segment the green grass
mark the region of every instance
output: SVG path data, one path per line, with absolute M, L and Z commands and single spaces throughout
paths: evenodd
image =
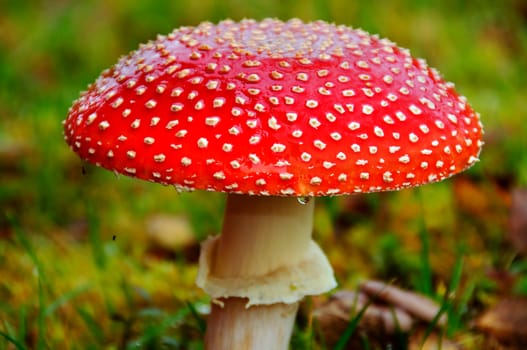
M 322 19 L 365 29 L 391 39 L 439 69 L 483 116 L 486 144 L 479 164 L 464 175 L 417 190 L 318 200 L 314 233 L 331 260 L 342 288 L 353 289 L 361 278 L 383 278 L 435 298 L 451 319 L 444 335 L 453 339 L 477 339 L 481 336 L 468 326 L 475 315 L 498 298 L 499 283 L 484 275 L 486 270 L 495 269 L 518 276 L 511 293 L 527 295 L 527 261 L 506 241 L 510 190 L 527 186 L 527 132 L 525 94 L 527 83 L 527 34 L 524 4 L 517 0 L 497 2 L 429 1 L 268 0 L 264 1 L 208 0 L 194 2 L 108 1 L 97 0 L 88 2 L 34 1 L 5 1 L 0 12 L 0 349 L 200 349 L 208 298 L 193 284 L 196 271 L 195 251 L 198 241 L 220 230 L 224 196 L 208 193 L 176 194 L 173 189 L 114 175 L 80 162 L 63 141 L 61 124 L 73 99 L 102 71 L 139 44 L 182 25 L 193 25 L 205 20 L 275 17 L 286 19 L 294 16 L 306 20 Z M 191 222 L 196 243 L 185 250 L 160 253 L 145 233 L 149 217 L 158 213 L 183 216 Z M 302 349 L 327 349 L 314 322 L 302 314 L 295 329 L 295 347 Z M 365 338 L 362 345 L 366 349 L 372 344 Z

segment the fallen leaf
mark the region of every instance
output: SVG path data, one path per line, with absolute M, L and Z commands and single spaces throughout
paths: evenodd
M 367 295 L 361 292 L 345 291 L 339 291 L 332 296 L 328 301 L 317 308 L 313 313 L 314 320 L 316 320 L 325 344 L 331 347 L 335 345 L 343 335 L 352 320 L 366 307 L 357 326 L 356 332 L 348 342 L 346 349 L 357 349 L 360 343 L 360 335 L 366 335 L 369 341 L 382 345 L 398 343 L 406 339 L 401 335 L 407 333 L 412 329 L 413 323 L 413 318 L 403 310 L 386 305 L 368 304 L 370 301 Z
M 430 322 L 436 317 L 440 310 L 439 305 L 431 299 L 416 293 L 404 290 L 380 281 L 369 280 L 371 281 L 362 282 L 359 289 L 373 298 L 379 299 L 389 304 L 400 308 L 406 311 L 410 314 L 416 317 L 421 321 Z M 446 315 L 442 315 L 437 322 L 438 325 L 444 325 L 447 323 L 447 319 Z
M 460 345 L 436 333 L 432 333 L 426 337 L 423 343 L 424 332 L 416 332 L 410 337 L 408 350 L 459 350 L 463 348 Z
M 386 305 L 377 305 L 372 303 L 367 305 L 370 301 L 366 294 L 347 291 L 336 292 L 329 301 L 321 308 L 316 313 L 319 319 L 324 319 L 329 316 L 329 319 L 342 320 L 347 325 L 353 316 L 354 317 L 365 307 L 365 311 L 360 321 L 359 326 L 371 330 L 380 330 L 389 334 L 393 334 L 397 332 L 407 332 L 411 329 L 413 322 L 412 318 L 403 310 Z
M 527 297 L 509 297 L 499 301 L 496 305 L 484 313 L 476 322 L 476 327 L 485 333 L 490 338 L 511 346 L 515 349 L 527 349 Z

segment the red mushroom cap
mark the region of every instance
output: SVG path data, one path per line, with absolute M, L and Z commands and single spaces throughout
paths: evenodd
M 389 41 L 362 31 L 323 22 L 303 23 L 298 20 L 282 21 L 267 19 L 260 22 L 246 20 L 239 22 L 225 21 L 218 24 L 204 23 L 196 27 L 183 27 L 142 46 L 105 71 L 74 103 L 65 122 L 65 140 L 82 159 L 120 173 L 189 190 L 198 189 L 251 194 L 305 196 L 393 190 L 441 180 L 469 167 L 477 160 L 482 144 L 482 127 L 478 115 L 435 70 Z

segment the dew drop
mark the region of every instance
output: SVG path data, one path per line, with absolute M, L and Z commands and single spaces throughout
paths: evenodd
M 297 196 L 297 200 L 300 204 L 304 205 L 308 204 L 312 197 L 308 196 L 299 196 L 298 198 Z

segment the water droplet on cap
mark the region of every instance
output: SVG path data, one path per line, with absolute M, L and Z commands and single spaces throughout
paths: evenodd
M 303 205 L 308 204 L 311 199 L 311 197 L 309 196 L 299 196 L 301 197 L 297 197 L 298 202 Z

